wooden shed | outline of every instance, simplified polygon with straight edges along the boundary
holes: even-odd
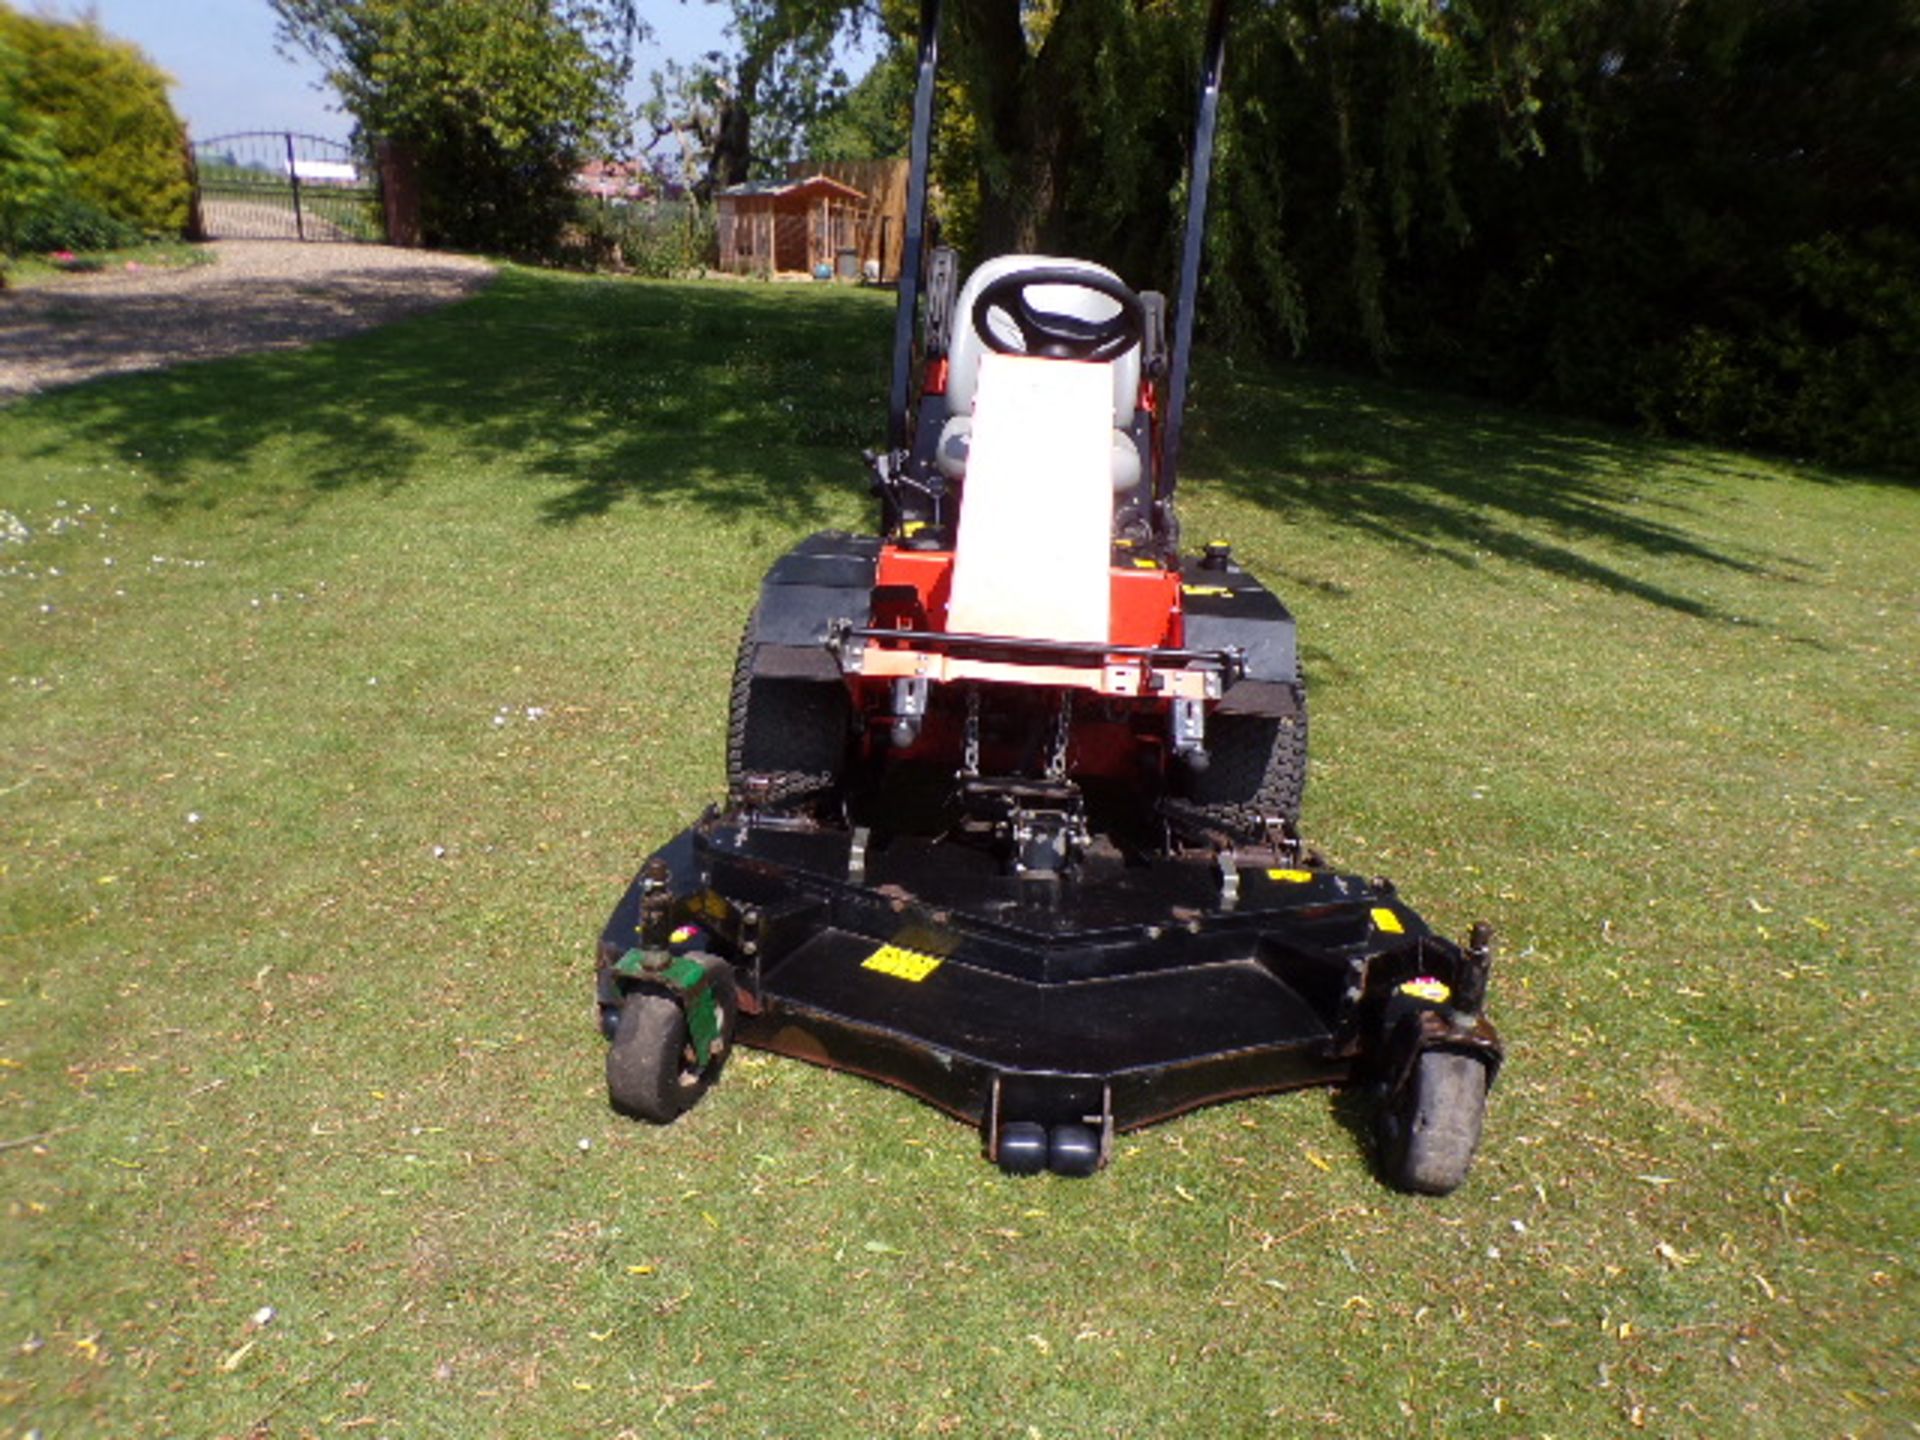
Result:
[[[861,222],[867,207],[865,194],[850,185],[818,174],[802,179],[756,181],[727,188],[718,195],[716,207],[720,269],[743,273],[810,273],[823,264],[831,268],[842,251],[857,253]]]
[[[866,198],[856,240],[863,275],[891,283],[899,275],[903,256],[909,168],[907,159],[840,161],[795,161],[789,166],[788,179],[821,174],[862,191]]]

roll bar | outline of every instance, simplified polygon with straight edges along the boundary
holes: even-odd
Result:
[[[1169,523],[1183,425],[1191,345],[1205,235],[1207,206],[1224,64],[1229,0],[1213,0],[1210,11],[1191,157],[1187,219],[1182,244],[1179,286],[1175,300],[1173,345],[1155,505]]]
[[[1162,534],[1172,535],[1171,509],[1184,416],[1189,364],[1228,27],[1229,0],[1212,0],[1204,47],[1202,75],[1191,155],[1187,216],[1182,241],[1178,291],[1174,299],[1174,332],[1155,503]],[[910,443],[910,409],[913,385],[913,343],[924,282],[931,131],[943,0],[921,0],[906,225],[895,321],[889,419],[889,447],[901,461]]]
[[[925,225],[929,182],[930,146],[942,0],[921,0],[917,75],[910,146],[910,168],[906,222],[895,324],[890,405],[889,446],[895,453],[904,452],[910,443],[909,412],[912,390],[912,345],[925,263]]]

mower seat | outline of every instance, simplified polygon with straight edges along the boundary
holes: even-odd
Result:
[[[973,438],[973,414],[983,358],[995,352],[973,326],[972,309],[982,289],[1002,276],[1026,269],[1051,268],[1078,271],[1117,280],[1108,268],[1083,260],[1023,254],[996,257],[981,264],[962,287],[955,305],[954,336],[949,353],[945,403],[949,418],[942,430],[936,452],[938,467],[952,481],[966,477]],[[1105,366],[1111,373],[1109,464],[1112,495],[1122,495],[1133,491],[1141,476],[1141,459],[1129,430],[1134,423],[1141,382],[1141,347],[1137,343]],[[1070,285],[1033,287],[1033,304],[1057,313],[1095,321],[1108,319],[1120,309],[1117,302],[1104,295]],[[1022,337],[1010,319],[996,311],[988,317],[997,337],[1017,352],[1024,349]]]
[[[1113,500],[1105,443],[1112,430],[1112,399],[1105,366],[988,352],[978,359],[973,450],[957,531],[947,622],[951,632],[1090,642],[1108,641],[1111,603],[1110,546]]]

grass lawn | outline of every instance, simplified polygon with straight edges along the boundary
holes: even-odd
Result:
[[[80,253],[67,260],[55,260],[49,255],[34,254],[0,258],[7,285],[23,288],[44,284],[62,275],[76,272],[117,271],[131,268],[174,269],[212,263],[213,253],[202,246],[181,241],[153,241],[130,247]]]
[[[1207,368],[1196,386],[1187,533],[1224,536],[1298,611],[1315,710],[1307,835],[1347,868],[1388,874],[1446,931],[1488,917],[1505,937],[1492,1003],[1511,1050],[1474,1177],[1444,1202],[1396,1196],[1374,1182],[1348,1105],[1317,1091],[1216,1108],[1124,1139],[1114,1168],[1087,1182],[1000,1177],[967,1130],[877,1085],[749,1053],[681,1124],[652,1131],[608,1112],[590,1009],[592,940],[638,860],[721,791],[725,692],[736,638],[763,567],[810,528],[868,523],[859,447],[881,436],[887,301],[840,288],[590,281],[513,270],[464,305],[316,349],[95,383],[0,411],[0,1431],[51,1435],[1532,1436],[1911,1436],[1920,1425],[1915,939],[1920,937],[1920,490],[1288,370]]]

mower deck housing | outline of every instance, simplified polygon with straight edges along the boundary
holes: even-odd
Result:
[[[982,1129],[989,1148],[1007,1123],[1087,1124],[1106,1138],[1216,1101],[1309,1085],[1350,1083],[1381,1067],[1375,1038],[1401,985],[1427,978],[1467,979],[1468,956],[1429,930],[1384,881],[1342,874],[1302,859],[1296,846],[1139,857],[1096,844],[1068,879],[1009,876],[988,851],[908,835],[874,846],[869,832],[712,810],[651,857],[610,918],[600,944],[603,1012],[618,1011],[614,964],[642,941],[650,911],[691,943],[731,957],[739,994],[736,1042],[882,1080]],[[1449,1023],[1450,1043],[1498,1057],[1491,1029],[1476,1015]]]

